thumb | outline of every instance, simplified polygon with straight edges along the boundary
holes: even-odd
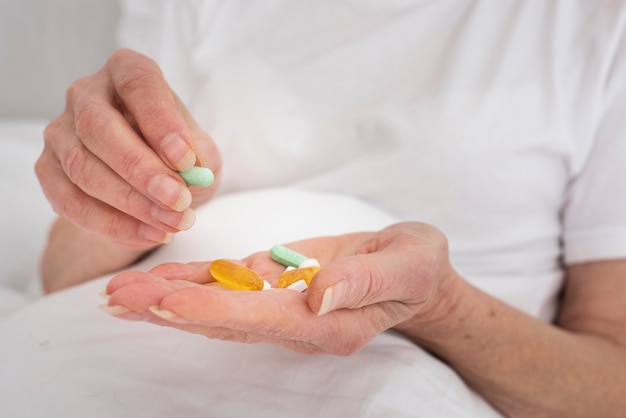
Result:
[[[325,266],[316,274],[307,291],[309,307],[320,316],[337,309],[344,308],[354,309],[384,301],[403,299],[406,294],[403,283],[397,279],[404,276],[400,271],[402,263],[396,263],[394,259],[383,252],[367,253],[337,259]]]

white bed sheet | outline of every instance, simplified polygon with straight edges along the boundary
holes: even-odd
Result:
[[[148,324],[123,321],[106,315],[96,307],[104,302],[98,295],[108,278],[104,277],[77,287],[32,301],[0,322],[0,334],[3,340],[0,350],[0,404],[5,416],[52,417],[82,416],[97,417],[254,416],[259,417],[421,417],[495,417],[500,416],[477,395],[448,367],[402,337],[392,333],[384,333],[356,355],[348,357],[302,355],[279,347],[264,344],[248,345],[218,341]],[[136,267],[144,269],[163,261],[186,261],[224,257],[240,257],[275,244],[314,235],[381,228],[395,219],[353,198],[289,189],[270,189],[221,197],[198,212],[198,224]]]
[[[38,260],[45,241],[47,230],[54,214],[42,193],[34,172],[34,164],[41,151],[43,144],[42,135],[46,122],[42,119],[0,119],[0,153],[2,160],[0,167],[0,194],[2,198],[0,206],[0,267],[0,318],[42,293],[37,279]]]

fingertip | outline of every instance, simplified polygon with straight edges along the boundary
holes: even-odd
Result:
[[[154,204],[151,209],[151,214],[154,219],[166,225],[179,231],[189,230],[195,222],[196,218],[195,213],[190,207],[181,212],[177,212],[161,208]]]
[[[139,225],[138,233],[140,238],[155,244],[161,244],[170,243],[173,238],[173,233],[167,232],[151,226],[146,224]]]
[[[177,318],[177,315],[173,312],[169,310],[161,309],[160,309],[158,305],[153,305],[148,307],[149,311],[153,313],[155,315],[161,318],[166,320],[170,320],[174,318]]]
[[[98,308],[113,316],[117,316],[131,311],[127,308],[121,305],[114,305],[102,304],[98,306]]]
[[[322,316],[336,309],[341,306],[344,302],[345,297],[347,293],[347,283],[345,280],[341,280],[326,288],[323,293],[322,298],[319,309],[317,313],[318,316]]]
[[[196,153],[192,148],[187,141],[186,141],[178,134],[170,134],[164,138],[161,144],[164,155],[170,164],[178,171],[183,171],[191,169],[194,165],[197,159]]]
[[[191,209],[189,208],[184,211],[183,212],[183,217],[182,217],[180,222],[177,226],[177,230],[178,229],[182,231],[189,230],[195,223],[196,219],[195,212]]]
[[[148,187],[148,191],[152,196],[171,209],[175,211],[181,212],[190,207],[193,198],[191,193],[187,186],[166,174],[163,174],[153,178]]]

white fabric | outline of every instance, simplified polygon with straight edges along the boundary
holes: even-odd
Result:
[[[452,261],[468,281],[534,316],[550,319],[562,278],[561,260],[569,263],[626,256],[626,166],[623,162],[625,142],[623,116],[626,112],[624,33],[626,14],[623,1],[391,1],[326,1],[310,2],[182,1],[125,1],[126,18],[120,30],[122,42],[158,60],[171,84],[218,143],[224,155],[224,190],[240,190],[258,186],[293,184],[313,189],[356,195],[401,218],[429,222],[442,230],[449,237]]]
[[[0,349],[0,402],[4,416],[55,417],[238,417],[362,417],[499,417],[489,405],[469,389],[452,370],[403,338],[390,333],[383,334],[357,355],[350,357],[302,355],[271,345],[246,345],[214,341],[170,329],[114,319],[96,308],[105,301],[97,295],[105,288],[107,277],[38,300],[0,323],[0,333],[3,337]],[[227,257],[240,257],[275,244],[315,235],[381,228],[395,220],[388,215],[353,198],[287,189],[267,189],[220,198],[199,212],[198,224],[136,268],[144,270],[158,263],[174,260],[188,261]]]
[[[239,256],[291,239],[330,232],[379,227],[400,218],[429,222],[443,230],[450,239],[452,262],[471,283],[535,316],[550,320],[562,278],[561,259],[569,263],[626,256],[625,128],[624,1],[348,1],[264,1],[127,0],[123,4],[122,43],[146,53],[160,62],[169,81],[221,148],[225,165],[224,193],[285,184],[296,188],[227,195],[200,211],[198,225],[139,267],[163,261]],[[51,416],[236,416],[241,414],[263,416],[498,416],[444,365],[395,335],[385,333],[354,358],[308,357],[263,345],[249,346],[216,342],[169,330],[111,319],[93,308],[106,278],[36,301],[1,322],[0,382],[12,382],[0,392],[0,404],[12,415]],[[287,197],[296,205],[286,212],[268,210]],[[354,195],[374,208],[342,195]],[[303,188],[325,193],[307,194]],[[2,220],[18,218],[14,212]]]
[[[39,258],[44,246],[48,227],[54,215],[41,190],[34,172],[34,164],[42,149],[45,121],[38,119],[31,120],[0,120],[0,153],[3,157],[3,162],[0,166],[0,195],[3,196],[0,210],[0,318],[4,312],[8,312],[21,302],[42,293],[37,279]]]

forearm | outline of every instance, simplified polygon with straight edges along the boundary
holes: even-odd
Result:
[[[459,279],[452,303],[443,307],[437,319],[428,323],[408,321],[397,328],[449,363],[475,390],[508,416],[554,417],[558,416],[579,417],[600,416],[605,417],[622,416],[626,408],[626,399],[623,395],[626,388],[626,349],[601,337],[573,333],[533,318],[491,297]]]
[[[52,292],[83,282],[128,266],[145,254],[150,249],[131,249],[120,246],[94,233],[82,229],[60,217],[53,224],[50,231],[47,244],[40,262],[40,271],[43,288],[47,292]]]

